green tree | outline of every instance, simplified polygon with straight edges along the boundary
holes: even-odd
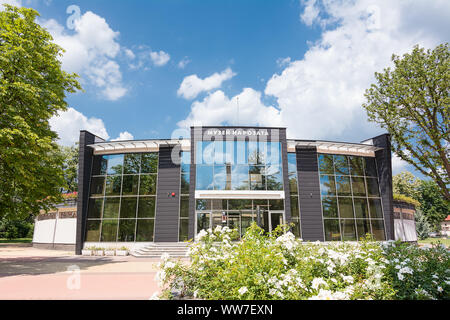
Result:
[[[429,236],[430,231],[431,233],[431,228],[429,223],[426,218],[421,209],[416,209],[415,219],[416,225],[416,232],[419,239],[422,240],[427,239]]]
[[[430,225],[433,231],[439,231],[440,227],[440,222],[444,220],[448,216],[450,212],[450,204],[441,196],[440,189],[437,184],[433,181],[421,181],[419,188],[419,200],[421,204],[421,209],[423,213]]]
[[[77,180],[79,155],[78,151],[79,149],[77,145],[74,145],[69,147],[65,146],[60,146],[60,151],[62,155],[63,159],[63,166],[62,168],[64,173],[64,177],[66,184],[66,192],[70,193],[78,190],[78,178]]]
[[[0,12],[0,210],[0,218],[19,219],[30,214],[37,214],[42,209],[47,210],[57,201],[61,200],[60,191],[65,185],[62,167],[63,159],[56,144],[57,134],[50,129],[49,119],[60,111],[66,110],[67,104],[65,100],[67,92],[71,93],[81,89],[75,74],[68,74],[61,69],[60,58],[63,52],[62,48],[53,43],[51,35],[35,21],[38,14],[36,10],[5,5],[4,10]]]
[[[402,195],[418,200],[419,194],[418,190],[421,183],[421,180],[414,176],[411,172],[405,171],[393,176],[393,190],[394,194],[398,194]]]
[[[412,165],[425,176],[432,178],[438,185],[446,199],[450,200],[449,187],[450,180],[449,143],[450,128],[449,105],[450,64],[448,43],[437,46],[434,50],[426,50],[416,45],[411,54],[405,54],[402,58],[393,54],[394,69],[386,68],[383,73],[374,73],[378,84],[372,84],[365,94],[366,101],[363,105],[367,112],[369,121],[377,123],[391,134],[393,151],[402,159]]]

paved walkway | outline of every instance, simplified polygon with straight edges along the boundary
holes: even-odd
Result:
[[[76,256],[70,252],[47,250],[32,248],[0,247],[0,300],[28,300],[89,299],[112,300],[143,299],[147,300],[156,292],[160,291],[154,278],[156,274],[158,259],[136,258],[131,256],[125,257],[88,257]]]

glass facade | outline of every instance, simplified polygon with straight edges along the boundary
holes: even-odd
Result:
[[[196,190],[283,190],[283,184],[281,154],[281,145],[279,142],[235,141],[204,141],[196,143]]]
[[[180,204],[179,227],[179,241],[184,241],[188,240],[189,216],[189,200],[190,178],[190,174],[191,152],[181,152],[181,162],[180,197]]]
[[[373,235],[376,240],[385,240],[384,221],[377,175],[376,163],[374,158],[342,155],[320,154],[318,158],[320,177],[320,185],[324,226],[325,241],[334,241],[338,240],[351,241],[355,241],[369,233]]]
[[[158,153],[138,153],[134,154],[124,154],[101,156],[94,156],[90,185],[90,195],[88,205],[88,214],[85,241],[92,242],[149,242],[153,241],[158,167]]]
[[[297,164],[296,153],[288,153],[288,169],[289,181],[290,193],[291,215],[292,222],[294,225],[292,231],[295,236],[301,238],[300,210],[299,205],[298,189],[298,185]]]

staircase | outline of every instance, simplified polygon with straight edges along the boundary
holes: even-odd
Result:
[[[186,258],[186,254],[188,249],[188,243],[152,243],[154,244],[147,245],[134,249],[130,254],[135,257],[156,258],[160,258],[165,253],[169,254],[171,258]]]

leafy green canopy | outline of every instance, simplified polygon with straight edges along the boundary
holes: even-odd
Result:
[[[370,121],[377,123],[391,134],[393,151],[402,159],[415,167],[418,171],[434,180],[447,200],[450,200],[449,187],[450,182],[449,141],[450,130],[449,105],[450,59],[448,43],[437,46],[434,50],[426,50],[415,46],[411,54],[406,54],[401,58],[393,54],[394,71],[388,68],[382,73],[374,73],[378,84],[372,84],[365,94],[367,101],[363,106],[366,110]]]
[[[35,21],[39,13],[32,9],[14,7],[6,5],[5,10],[0,12],[0,216],[16,218],[38,213],[40,209],[48,209],[54,202],[60,200],[60,189],[66,187],[62,167],[63,159],[56,143],[57,134],[50,129],[49,119],[60,111],[67,110],[66,92],[74,92],[81,89],[76,74],[69,74],[63,71],[59,59],[63,52],[62,48],[53,43],[51,35]]]

